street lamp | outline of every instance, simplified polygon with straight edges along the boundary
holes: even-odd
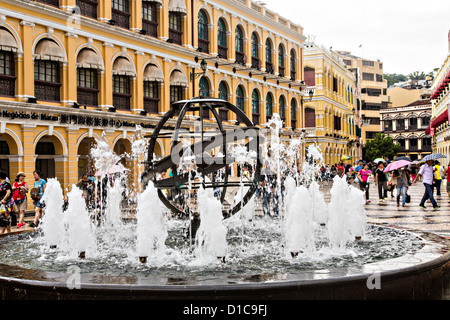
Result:
[[[207,62],[203,59],[200,64],[200,69],[201,67],[202,72],[197,73],[193,72],[190,73],[191,79],[193,81],[199,77],[205,74],[207,70]]]

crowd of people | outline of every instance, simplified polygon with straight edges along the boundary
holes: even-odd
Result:
[[[450,163],[445,167],[437,160],[429,160],[423,163],[412,163],[406,166],[391,171],[385,172],[388,162],[381,161],[377,163],[373,162],[367,163],[359,159],[354,166],[341,162],[337,164],[322,166],[321,170],[320,179],[327,184],[337,175],[341,177],[346,176],[347,180],[349,184],[356,184],[365,194],[366,204],[371,203],[369,192],[371,183],[376,187],[378,194],[379,202],[385,202],[388,198],[388,192],[394,199],[394,191],[396,191],[397,206],[401,205],[405,207],[406,203],[410,203],[409,187],[421,179],[425,188],[425,191],[419,206],[425,210],[425,202],[429,199],[435,211],[440,208],[434,196],[434,192],[436,189],[436,196],[440,198],[441,192],[442,180],[446,179],[447,183],[447,192],[450,198]]]

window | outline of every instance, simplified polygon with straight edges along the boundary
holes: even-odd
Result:
[[[305,67],[304,70],[304,76],[306,85],[309,86],[314,87],[315,85],[315,69],[313,68]]]
[[[290,55],[290,67],[291,79],[294,80],[296,79],[296,54],[294,50],[292,48]]]
[[[283,96],[281,96],[279,100],[279,113],[280,117],[284,122],[286,115],[285,108],[286,110],[285,100]]]
[[[199,49],[203,52],[209,53],[209,46],[208,25],[208,19],[204,10],[200,10],[198,14],[198,45]]]
[[[374,74],[372,73],[363,73],[362,75],[362,79],[366,81],[374,81]]]
[[[130,101],[131,97],[131,84],[130,77],[122,75],[113,75],[113,105],[118,109],[131,110],[131,105]]]
[[[144,95],[144,110],[148,112],[149,113],[158,114],[159,110],[158,106],[160,101],[159,96],[159,83],[155,81],[144,81],[143,93]]]
[[[338,79],[335,77],[333,77],[333,90],[334,92],[338,92]]]
[[[422,128],[425,128],[429,125],[430,121],[430,116],[425,116],[423,117],[422,118]]]
[[[112,20],[115,21],[115,25],[116,25],[123,28],[129,28],[130,11],[129,10],[129,1],[127,0],[112,0],[111,4],[112,8]]]
[[[227,31],[224,19],[220,18],[218,22],[218,53],[221,59],[222,58],[227,59]]]
[[[76,0],[76,4],[78,8],[79,7],[81,15],[92,18],[97,19],[97,7],[98,5],[97,0]]]
[[[352,65],[352,61],[350,60],[344,59],[346,60],[343,60],[345,65],[350,66]]]
[[[253,90],[252,97],[252,115],[253,123],[255,124],[259,124],[259,102],[260,104],[259,98],[259,94],[257,90]]]
[[[157,28],[158,24],[157,15],[157,9],[156,4],[155,2],[143,1],[142,4],[142,29],[146,31],[146,35],[152,36],[153,37],[157,37],[158,35]]]
[[[45,60],[35,60],[34,67],[35,91],[35,95],[36,99],[46,101],[60,101],[60,89],[61,85],[60,80],[60,66],[59,62],[55,61]]]
[[[305,111],[305,127],[310,128],[314,128],[315,126],[315,110],[311,108],[306,108]]]
[[[181,86],[177,86],[171,85],[170,88],[170,104],[171,104],[178,101],[183,100],[184,96],[184,88]]]
[[[81,105],[94,106],[98,106],[98,78],[96,69],[82,68],[77,68],[77,102]]]
[[[228,101],[228,88],[225,82],[223,80],[219,85],[219,89],[218,98],[223,100]]]
[[[296,103],[295,99],[292,99],[291,104],[291,127],[293,130],[296,129],[297,125],[296,108]]]
[[[285,61],[284,55],[285,55],[284,51],[284,47],[280,44],[278,50],[278,60],[279,72],[279,76],[284,77],[285,66],[284,59]]]
[[[396,129],[397,131],[402,130],[402,131],[405,130],[405,119],[396,119]]]
[[[15,96],[15,79],[16,81],[15,73],[15,69],[14,56],[12,52],[6,51],[0,51],[0,96]]]
[[[240,110],[245,112],[244,107],[245,98],[244,91],[242,87],[243,86],[238,86],[236,92],[236,105]]]
[[[236,62],[242,65],[246,65],[246,61],[244,51],[244,47],[243,32],[240,26],[237,26],[235,32],[235,48]]]
[[[368,66],[373,67],[374,65],[374,61],[371,61],[363,60],[362,63],[363,66]]]
[[[274,73],[274,69],[272,61],[272,44],[270,38],[266,39],[265,48],[266,70],[266,72],[273,74]]]
[[[384,131],[389,132],[391,132],[393,128],[392,125],[392,120],[384,120]]]
[[[376,74],[376,81],[379,82],[383,82],[383,75],[379,74]]]
[[[199,82],[199,93],[200,97],[209,97],[210,95],[210,90],[208,80],[204,77],[202,77]]]
[[[271,118],[273,114],[273,103],[272,96],[269,92],[266,97],[266,122],[268,122]]]
[[[253,33],[251,37],[251,46],[252,64],[252,68],[254,68],[258,70],[262,67],[260,66],[259,53],[259,44],[258,37],[256,33]]]
[[[169,38],[172,39],[173,43],[181,45],[182,43],[182,36],[183,32],[182,25],[182,17],[181,13],[175,12],[169,12]]]

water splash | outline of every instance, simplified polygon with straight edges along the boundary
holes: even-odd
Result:
[[[42,200],[46,203],[45,214],[39,227],[43,233],[45,243],[51,247],[58,247],[64,234],[63,215],[64,195],[60,183],[56,178],[51,178],[47,181],[45,193]]]

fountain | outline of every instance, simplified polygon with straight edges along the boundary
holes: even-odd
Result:
[[[96,184],[100,192],[93,210],[87,210],[79,188],[73,185],[68,195],[68,208],[64,210],[62,204],[63,194],[57,179],[50,179],[44,198],[47,209],[37,232],[0,237],[0,285],[3,299],[54,297],[96,299],[112,298],[121,299],[335,299],[441,298],[448,287],[449,241],[432,234],[420,233],[367,224],[362,192],[347,183],[345,178],[336,177],[331,188],[329,202],[316,177],[323,158],[317,145],[308,146],[306,156],[299,160],[303,137],[286,142],[280,140],[280,118],[275,114],[268,128],[269,134],[263,138],[261,129],[250,132],[253,126],[241,111],[223,100],[213,99],[199,99],[176,103],[149,137],[137,137],[131,158],[146,163],[140,186],[131,191],[136,192],[134,212],[126,207],[130,203],[123,201],[125,173],[109,173],[120,159],[101,138],[92,152],[99,175]],[[175,114],[177,107],[178,128],[184,127],[183,120],[188,111],[194,119],[207,108],[215,115],[217,109],[236,113],[245,134],[220,124],[218,132],[209,132],[203,128],[198,132],[174,135],[173,149],[179,157],[154,159],[153,155],[155,139],[168,135],[161,131],[166,121]],[[261,187],[263,180],[273,191],[268,201],[276,206],[277,211],[264,215],[261,205],[262,198],[266,196]],[[78,290],[68,289],[69,270],[75,265],[80,269]],[[241,176],[237,179],[228,175],[230,164],[240,168]],[[375,275],[381,278],[381,289],[373,289],[369,282]],[[143,142],[150,138],[147,160],[142,158]],[[161,180],[160,173],[171,169],[174,175]],[[258,149],[251,149],[252,139],[258,142]],[[184,234],[188,222],[188,237]]]

